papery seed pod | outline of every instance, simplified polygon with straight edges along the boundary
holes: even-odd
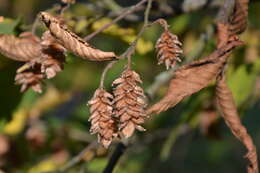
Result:
[[[243,126],[239,117],[235,103],[231,92],[227,85],[226,81],[224,76],[219,76],[217,80],[217,84],[216,91],[217,101],[221,114],[225,121],[227,125],[231,130],[234,136],[240,140],[246,148],[247,148],[248,152],[246,155],[246,157],[249,161],[250,162],[247,171],[249,173],[258,173],[258,164],[256,148],[251,137],[250,136],[247,132],[246,128]]]
[[[158,114],[174,106],[186,97],[191,95],[199,91],[209,85],[209,83],[213,81],[220,72],[231,52],[235,47],[242,44],[239,40],[232,40],[222,47],[213,52],[211,55],[200,60],[195,61],[178,69],[175,73],[175,75],[171,81],[170,80],[170,85],[166,94],[161,100],[149,108],[147,111],[148,114],[154,113]]]
[[[46,74],[47,78],[52,78],[57,75],[56,74],[56,73],[61,71],[63,68],[65,60],[65,54],[66,49],[57,42],[50,33],[51,32],[47,31],[42,35],[41,47],[42,45],[42,53],[41,57],[37,62],[41,64],[41,72]]]
[[[3,34],[0,35],[0,53],[14,60],[19,61],[25,61],[23,62],[29,61],[40,56],[41,48],[40,43],[39,45],[40,40],[38,37],[29,32],[25,32],[21,34],[20,34],[18,38],[13,35],[9,35]]]
[[[114,102],[115,111],[114,112],[115,117],[118,118],[119,127],[119,131],[122,133],[123,137],[127,138],[133,135],[135,129],[139,130],[140,131],[144,131],[145,129],[140,125],[144,123],[144,122],[147,117],[148,117],[144,109],[146,107],[144,91],[143,90],[138,84],[142,82],[138,74],[135,72],[129,69],[127,69],[122,73],[121,77],[115,80],[112,85],[116,85],[116,87],[113,92],[115,97]]]
[[[113,97],[114,96],[102,89],[97,89],[93,97],[88,103],[90,106],[90,111],[91,115],[89,119],[90,122],[91,120],[91,128],[90,130],[91,134],[98,134],[98,140],[103,146],[107,148],[111,143],[114,138],[117,137],[117,129],[114,118],[113,117],[113,106],[112,108],[113,102],[112,103]]]
[[[180,56],[182,55],[183,51],[181,48],[182,44],[178,39],[178,37],[169,31],[167,22],[163,19],[159,19],[159,20],[155,21],[160,24],[164,27],[164,31],[158,40],[156,44],[156,49],[158,53],[157,55],[159,63],[158,61],[158,65],[159,64],[165,63],[167,69],[171,68],[175,66],[176,62],[180,62],[181,60]]]
[[[15,79],[15,83],[18,85],[22,85],[21,90],[21,92],[23,92],[30,88],[31,88],[36,92],[41,93],[42,91],[41,85],[42,81],[45,77],[44,78],[44,74],[42,74],[40,68],[42,68],[38,65],[35,65],[29,69],[26,70],[22,72],[18,72],[16,75]]]
[[[105,52],[98,49],[94,48],[78,36],[69,30],[65,25],[61,23],[59,19],[45,12],[41,12],[40,15],[41,20],[42,20],[49,29],[52,35],[58,40],[60,44],[66,48],[66,49],[83,58],[84,59],[95,61],[99,61],[112,60],[116,58],[116,55],[112,52]]]

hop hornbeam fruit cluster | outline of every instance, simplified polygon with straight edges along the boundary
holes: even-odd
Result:
[[[104,147],[108,147],[111,143],[113,139],[113,138],[117,137],[116,123],[114,118],[113,117],[113,95],[107,92],[103,89],[97,89],[93,97],[88,103],[90,106],[90,111],[91,115],[89,119],[90,122],[91,120],[91,128],[90,130],[91,134],[98,134],[98,142],[102,143]]]
[[[183,52],[182,48],[181,50],[182,43],[179,41],[177,36],[173,34],[169,31],[167,22],[163,19],[159,19],[155,22],[163,26],[164,30],[164,31],[158,40],[156,44],[157,56],[158,60],[158,64],[162,64],[165,63],[167,71],[169,68],[173,68],[175,66],[176,62],[181,62],[181,58],[180,58]]]
[[[144,91],[143,90],[138,84],[142,82],[139,75],[135,72],[129,69],[128,69],[122,73],[121,77],[115,80],[112,85],[116,85],[116,87],[113,92],[115,96],[115,113],[114,111],[115,116],[119,121],[119,130],[125,138],[132,136],[135,130],[136,129],[140,131],[145,131],[145,129],[140,125],[144,123],[145,118],[147,118],[147,115],[145,111],[145,107],[146,107]]]
[[[126,69],[122,74],[121,77],[115,80],[112,85],[117,87],[114,90],[112,95],[102,89],[97,89],[93,97],[89,102],[91,115],[89,120],[91,121],[91,127],[90,132],[94,134],[97,133],[98,135],[98,141],[102,143],[107,148],[115,137],[119,136],[123,138],[128,138],[133,135],[135,129],[142,131],[146,130],[141,126],[147,117],[148,117],[145,111],[145,107],[146,107],[144,91],[138,84],[142,82],[138,74],[130,69]]]

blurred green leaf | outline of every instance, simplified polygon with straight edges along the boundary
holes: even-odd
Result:
[[[14,34],[15,28],[17,27],[21,20],[19,18],[15,20],[10,19],[6,19],[2,22],[0,24],[0,34]]]
[[[234,99],[237,106],[240,106],[250,95],[253,89],[257,75],[256,73],[251,73],[247,71],[247,66],[245,65],[240,65],[238,69],[229,75],[228,80],[228,84],[230,88],[233,93]]]

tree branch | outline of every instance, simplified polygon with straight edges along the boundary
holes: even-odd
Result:
[[[127,148],[127,146],[121,142],[120,142],[116,147],[110,159],[109,160],[109,161],[103,172],[104,173],[112,173],[116,165],[121,157],[125,152]]]
[[[124,12],[119,16],[116,18],[111,22],[107,24],[106,24],[99,29],[89,35],[84,38],[85,41],[88,41],[94,37],[101,32],[108,28],[112,25],[116,23],[128,15],[132,13],[137,10],[138,10],[138,8],[146,2],[149,0],[143,0],[141,1],[135,5],[134,5],[130,7],[129,8],[129,9]]]
[[[61,168],[57,170],[53,171],[43,172],[46,173],[64,173],[76,165],[81,162],[86,152],[91,150],[97,146],[99,144],[95,141],[91,143],[82,150],[79,154],[74,157],[66,164]]]

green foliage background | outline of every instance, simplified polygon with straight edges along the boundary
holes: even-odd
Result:
[[[0,157],[0,168],[9,173],[19,173],[23,172],[36,173],[56,169],[63,165],[92,141],[96,140],[96,136],[90,136],[88,131],[90,125],[88,121],[89,113],[86,104],[98,86],[104,63],[99,63],[85,61],[68,53],[64,70],[53,79],[45,82],[43,94],[37,94],[30,90],[24,93],[19,93],[19,86],[14,86],[14,78],[16,69],[23,64],[7,59],[0,54],[0,135],[8,138],[9,152]],[[245,173],[246,161],[242,157],[245,153],[245,149],[231,134],[222,119],[218,118],[210,130],[208,134],[203,133],[203,123],[202,119],[208,111],[216,111],[214,104],[214,83],[211,86],[185,100],[174,108],[158,116],[151,117],[145,125],[147,132],[139,133],[133,138],[133,142],[115,169],[115,173],[146,173],[169,172],[188,173],[192,172],[211,173],[230,172]],[[246,32],[240,38],[245,41],[245,45],[237,49],[232,57],[228,74],[228,83],[232,91],[243,122],[252,136],[259,151],[260,145],[260,98],[260,29],[260,2],[254,1],[249,6],[249,26]],[[215,37],[210,37],[207,41],[202,41],[203,34],[215,29],[212,26],[217,9],[201,9],[187,13],[165,15],[155,8],[152,12],[152,17],[165,16],[171,26],[171,31],[179,36],[184,45],[184,50],[187,60],[197,53],[201,45],[205,44],[201,53],[196,58],[208,55],[215,47]],[[22,31],[29,30],[34,19],[39,11],[49,9],[60,1],[46,0],[0,0],[0,16],[4,16],[5,20],[0,23],[0,34],[18,34]],[[91,8],[91,4],[98,4],[95,0],[80,1],[71,7],[65,14],[65,19],[72,30],[82,37],[92,32],[111,20],[107,12],[118,9],[113,4],[103,6],[103,10],[96,11]],[[137,47],[137,51],[133,58],[133,67],[141,76],[144,82],[142,87],[147,90],[154,81],[156,75],[165,70],[164,66],[158,66],[155,51],[153,47],[161,32],[160,26],[154,26],[146,31]],[[142,13],[138,14],[138,21],[125,20],[103,32],[93,39],[91,43],[100,49],[114,51],[118,54],[122,53],[129,45],[142,25]],[[78,172],[84,168],[86,172],[97,173],[102,172],[115,145],[112,145],[108,152],[89,161],[83,162],[69,170],[70,173]],[[127,61],[122,60],[110,71],[105,83],[108,90],[111,90],[111,82],[120,75]],[[35,146],[35,142],[28,139],[28,129],[40,127],[43,141],[39,146]],[[159,89],[153,102],[161,98],[167,89],[167,84]],[[36,33],[40,35],[46,28],[40,24]],[[37,119],[39,124],[31,124],[31,119]],[[119,3],[128,6],[136,2],[128,3],[123,1]]]

